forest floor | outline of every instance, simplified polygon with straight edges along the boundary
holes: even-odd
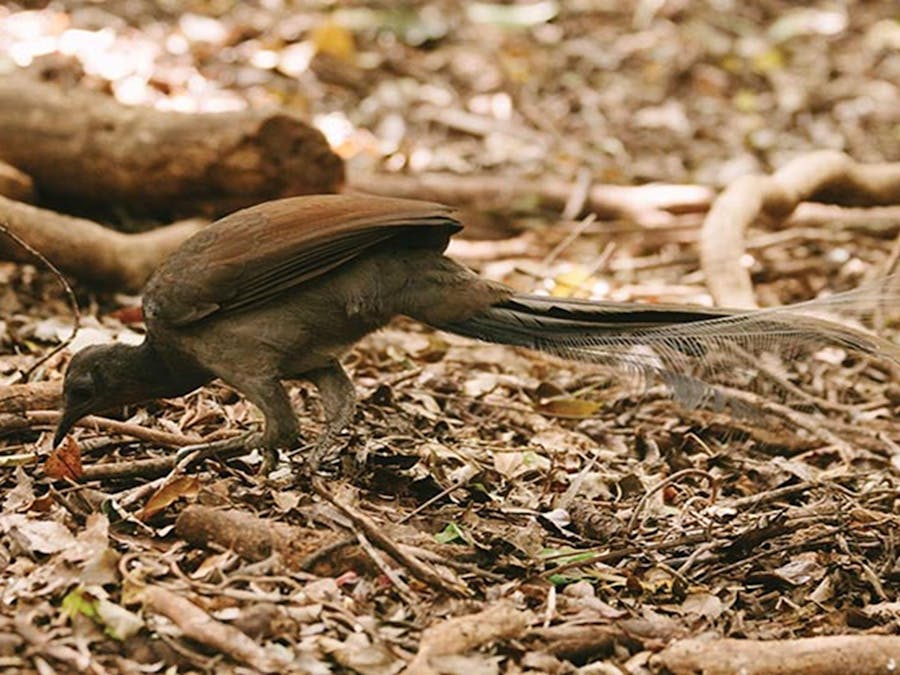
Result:
[[[659,385],[630,375],[446,335],[402,319],[360,343],[345,360],[361,404],[344,438],[344,472],[318,492],[284,467],[265,481],[256,475],[260,457],[205,461],[163,478],[109,477],[81,485],[51,480],[37,463],[0,472],[0,665],[25,672],[166,670],[342,672],[637,673],[676,666],[663,648],[685,638],[791,639],[817,636],[896,634],[900,625],[898,541],[900,445],[896,367],[831,347],[764,361],[761,370],[803,392],[796,407],[768,384],[752,396],[765,410],[745,418],[676,404]],[[0,5],[0,72],[36,64],[128,102],[188,112],[277,105],[311,118],[347,163],[351,187],[372,174],[446,173],[633,185],[656,181],[722,187],[745,173],[767,173],[810,150],[839,149],[861,162],[900,161],[900,28],[894,2],[880,1],[807,6],[786,2],[538,2],[525,6],[431,0],[395,5],[314,3],[301,10],[281,2],[59,2],[42,9]],[[449,252],[486,275],[525,291],[604,299],[711,304],[696,250],[702,213],[677,214],[652,224],[549,212],[524,193],[500,208],[468,209],[469,231]],[[760,221],[750,233],[747,260],[761,305],[782,305],[853,288],[885,273],[900,223],[831,221],[783,228]],[[0,263],[0,386],[20,383],[27,369],[69,334],[73,316],[54,276],[35,265]],[[228,387],[217,383],[187,396],[130,408],[116,419],[177,436],[196,438],[253,428],[259,414]],[[93,341],[141,339],[133,297],[77,286],[84,324],[75,345],[43,364],[31,378],[59,381],[72,350]],[[172,449],[105,430],[80,428],[74,435],[86,466],[167,456]],[[0,430],[3,457],[50,451],[50,425]],[[322,428],[315,390],[296,382],[290,391],[311,446]],[[110,225],[132,229],[149,225],[121,212]]]

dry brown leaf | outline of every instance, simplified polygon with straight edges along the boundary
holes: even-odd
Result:
[[[79,446],[73,438],[67,435],[63,443],[52,451],[44,463],[44,471],[47,476],[54,479],[66,479],[77,481],[83,474],[83,469]]]
[[[198,494],[200,483],[196,476],[180,476],[162,486],[150,497],[145,505],[138,513],[138,518],[145,522],[182,497],[191,498]]]

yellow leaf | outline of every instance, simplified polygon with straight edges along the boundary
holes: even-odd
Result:
[[[747,113],[755,112],[758,107],[757,97],[755,93],[747,89],[741,89],[735,94],[733,101],[735,106],[740,112]]]
[[[574,398],[554,398],[539,403],[538,410],[545,413],[561,417],[582,418],[592,417],[601,407],[601,403]]]
[[[579,293],[583,293],[592,286],[594,282],[593,278],[587,268],[580,266],[574,266],[558,275],[554,279],[554,286],[551,292],[552,297],[570,297]]]
[[[315,46],[317,53],[322,53],[349,62],[353,61],[355,57],[355,44],[353,35],[348,29],[332,21],[326,21],[318,26],[312,31],[311,40]]]
[[[753,59],[753,66],[756,71],[762,73],[783,69],[784,65],[784,58],[782,54],[778,49],[773,47],[756,55]]]

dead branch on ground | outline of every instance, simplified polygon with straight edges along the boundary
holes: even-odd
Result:
[[[25,384],[18,384],[0,387],[0,413],[23,413],[30,410],[56,408],[62,403],[62,393],[61,382],[56,381],[52,382],[36,382]]]
[[[715,675],[740,672],[749,675],[841,675],[848,673],[871,673],[890,672],[893,664],[900,662],[900,637],[876,635],[835,635],[800,639],[763,641],[731,639],[707,640],[689,639],[676,641],[650,660],[654,667],[674,674],[703,673],[707,675]]]
[[[195,218],[141,233],[127,234],[114,231],[88,219],[69,216],[32,206],[0,196],[0,221],[72,277],[108,288],[137,293],[161,261],[207,223]],[[380,194],[509,209],[535,195],[543,205],[562,209],[567,196],[576,187],[566,182],[503,180],[491,176],[466,177],[431,174],[419,176],[372,176],[351,186]],[[592,186],[585,208],[599,212],[606,217],[627,218],[639,232],[659,231],[661,221],[678,221],[680,212],[700,213],[708,203],[709,190],[693,185]],[[897,207],[863,210],[802,204],[786,222],[786,226],[807,226],[833,222],[837,226],[886,236],[900,227],[900,217]],[[731,227],[735,221],[729,220],[724,230],[717,224],[722,218],[708,218],[701,235],[703,264],[713,289],[744,273],[733,260],[722,273],[723,250],[728,260],[739,259],[745,249],[742,233]],[[28,260],[28,255],[0,235],[0,257],[16,261]],[[467,247],[477,249],[478,244],[459,239],[454,243],[462,257],[467,257]],[[720,304],[741,304],[729,290]],[[511,240],[509,254],[527,243],[526,239]],[[758,185],[758,177],[749,177],[743,184]],[[741,244],[732,243],[736,233]],[[496,254],[493,242],[490,252]]]
[[[36,196],[33,181],[31,177],[14,167],[4,162],[0,161],[0,195],[11,199],[23,202],[33,202]]]
[[[423,199],[441,202],[452,205],[509,210],[517,205],[529,209],[539,206],[557,210],[564,209],[579,185],[564,180],[552,179],[533,180],[512,178],[505,176],[467,176],[434,173],[417,175],[382,174],[350,175],[347,186],[352,190],[388,196]],[[657,226],[672,221],[674,214],[706,211],[713,197],[713,189],[697,185],[650,184],[638,186],[608,185],[597,184],[588,187],[581,211],[594,213],[600,218],[626,218],[642,225]]]
[[[167,616],[188,638],[212,648],[215,652],[226,654],[237,661],[246,664],[259,672],[284,672],[289,665],[280,654],[267,650],[260,646],[246,634],[234,627],[216,620],[196,604],[160,586],[148,585],[140,590],[139,595],[147,610]]]
[[[408,569],[411,575],[429,586],[459,597],[468,597],[472,592],[460,579],[452,579],[444,577],[435,569],[419,560],[407,551],[400,548],[385,534],[384,529],[367,516],[335,496],[319,477],[315,477],[311,482],[317,494],[337,508],[345,516],[369,539],[379,548]]]
[[[78,421],[75,426],[107,431],[113,433],[129,436],[165,447],[179,448],[198,443],[200,439],[193,437],[156,430],[139,425],[96,416],[87,416]],[[55,411],[27,411],[22,414],[6,414],[0,415],[0,431],[6,431],[26,429],[35,426],[54,425],[58,423],[62,413]]]
[[[195,547],[208,547],[214,545],[234,552],[248,561],[257,562],[276,554],[287,569],[297,571],[303,569],[305,561],[321,549],[347,542],[347,537],[334,532],[290,525],[258,517],[252,514],[235,509],[222,510],[198,505],[185,507],[176,520],[175,527],[177,535]],[[336,576],[350,567],[359,571],[372,570],[372,566],[355,546],[341,546],[341,557],[322,561],[316,570],[326,576]],[[339,559],[340,569],[334,564]]]
[[[0,196],[0,220],[8,229],[41,253],[52,263],[75,278],[123,291],[137,292],[164,258],[205,225],[205,221],[197,219],[186,220],[143,233],[125,234],[109,229],[87,219],[69,216],[8,199]],[[19,246],[0,233],[0,258],[17,261],[32,261],[31,256]]]
[[[418,651],[414,659],[403,672],[411,675],[415,673],[430,674],[445,672],[440,666],[441,657],[464,654],[491,642],[520,638],[534,618],[532,612],[519,610],[503,600],[477,613],[441,620],[423,631]]]

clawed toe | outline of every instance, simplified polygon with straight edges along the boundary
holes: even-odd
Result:
[[[265,476],[272,472],[277,466],[278,460],[278,453],[276,449],[268,446],[263,442],[263,437],[261,433],[255,432],[227,439],[187,446],[180,449],[176,456],[176,465],[188,461],[192,463],[213,457],[224,459],[248,454],[255,449],[262,451],[263,459],[260,469],[260,474]]]
[[[312,475],[334,476],[338,474],[340,470],[340,464],[342,445],[329,438],[330,439],[324,439],[317,444],[310,453],[306,463],[307,471]]]

